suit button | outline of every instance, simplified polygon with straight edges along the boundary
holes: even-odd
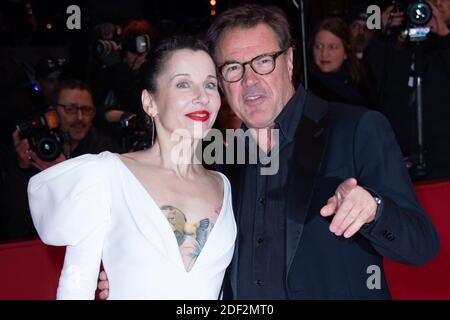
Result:
[[[254,281],[255,285],[260,286],[264,285],[263,284],[263,281],[261,280],[256,280]]]
[[[395,237],[390,231],[386,230],[385,230],[383,234],[384,237],[389,241],[394,241],[395,239]]]
[[[263,245],[261,244],[265,241],[261,238],[258,238],[257,240],[257,244],[259,245]]]
[[[264,196],[261,196],[258,200],[261,205],[265,205],[266,199]]]

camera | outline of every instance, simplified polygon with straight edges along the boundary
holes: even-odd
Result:
[[[106,65],[109,66],[116,63],[120,61],[122,45],[121,47],[121,30],[120,26],[110,23],[103,23],[94,27],[94,39],[95,39],[93,47],[95,56],[98,57],[101,62]]]
[[[122,34],[122,30],[119,26],[109,23],[103,23],[95,27],[95,37],[96,39],[94,47],[97,56],[105,65],[111,65],[120,61],[122,51],[128,51],[140,54],[145,54],[150,50],[151,44],[149,35],[145,34],[138,35],[126,33]]]
[[[34,117],[30,120],[18,123],[16,126],[18,132],[21,139],[27,139],[32,150],[35,151],[39,158],[45,161],[54,161],[62,152],[62,140],[56,131],[59,126],[59,121],[58,116],[55,111],[49,111]]]
[[[407,27],[410,28],[422,27],[426,25],[431,19],[433,15],[432,9],[430,5],[424,0],[393,0],[391,5],[394,5],[394,12],[405,12],[405,16],[407,23]]]
[[[431,19],[433,15],[432,9],[428,3],[424,0],[416,0],[411,2],[407,8],[406,14],[408,22],[408,27],[411,28],[422,27],[426,25]]]
[[[417,0],[411,2],[406,11],[408,30],[408,34],[411,41],[416,42],[425,40],[428,34],[432,30],[428,27],[425,26],[431,19],[433,15],[432,9],[428,3],[424,0]]]
[[[126,35],[125,34],[122,44],[123,49],[132,52],[136,53],[141,54],[147,53],[150,49],[151,48],[150,37],[145,34],[144,34],[136,36]]]
[[[98,40],[96,44],[96,46],[95,50],[98,56],[102,59],[104,59],[110,56],[118,55],[120,52],[121,48],[121,44],[113,40]]]
[[[425,40],[427,35],[430,31],[430,28],[426,26],[432,18],[433,14],[431,6],[424,0],[413,0],[407,1],[403,0],[395,0],[391,3],[394,5],[394,12],[405,12],[406,26],[404,27],[403,36],[409,36],[410,40],[414,42]]]
[[[120,125],[122,129],[122,144],[123,152],[140,151],[148,149],[151,145],[151,134],[149,130],[148,126],[144,117],[133,114],[124,113],[120,120]]]

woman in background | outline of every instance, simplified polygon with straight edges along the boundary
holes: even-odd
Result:
[[[324,20],[319,23],[314,32],[311,45],[312,55],[312,62],[311,91],[329,101],[351,104],[374,108],[376,104],[364,65],[357,59],[355,51],[351,44],[351,36],[350,29],[342,19],[336,17],[332,17]]]

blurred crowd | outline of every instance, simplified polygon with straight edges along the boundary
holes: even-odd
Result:
[[[133,20],[122,26],[111,23],[103,23],[96,26],[88,46],[80,50],[88,50],[86,70],[81,77],[74,52],[66,58],[55,56],[36,56],[34,64],[26,63],[6,50],[0,51],[0,120],[0,166],[1,170],[0,205],[0,240],[26,238],[36,234],[29,213],[26,188],[29,179],[35,174],[67,159],[88,153],[107,151],[122,153],[150,148],[152,139],[152,125],[141,110],[141,92],[145,88],[144,77],[148,69],[147,56],[161,35],[152,24],[145,20]],[[368,17],[366,11],[368,4],[360,4],[351,8],[345,17],[328,17],[317,23],[308,39],[309,75],[309,90],[327,100],[358,105],[380,111],[390,119],[405,158],[405,165],[413,169],[418,156],[415,72],[415,65],[420,58],[423,65],[423,115],[425,150],[427,165],[426,179],[450,177],[450,127],[447,123],[450,116],[450,0],[434,0],[429,2],[433,15],[426,25],[432,30],[421,42],[423,56],[417,57],[417,42],[410,40],[404,31],[412,28],[402,7],[391,5],[382,11],[382,30],[368,30],[366,22]],[[224,100],[216,125],[221,130],[239,128],[241,124]]]

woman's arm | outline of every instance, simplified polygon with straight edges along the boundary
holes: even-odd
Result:
[[[102,255],[103,246],[108,224],[104,223],[95,230],[85,239],[77,245],[69,245],[66,249],[64,264],[59,281],[59,285],[57,291],[57,300],[91,300],[95,299],[95,293]]]

